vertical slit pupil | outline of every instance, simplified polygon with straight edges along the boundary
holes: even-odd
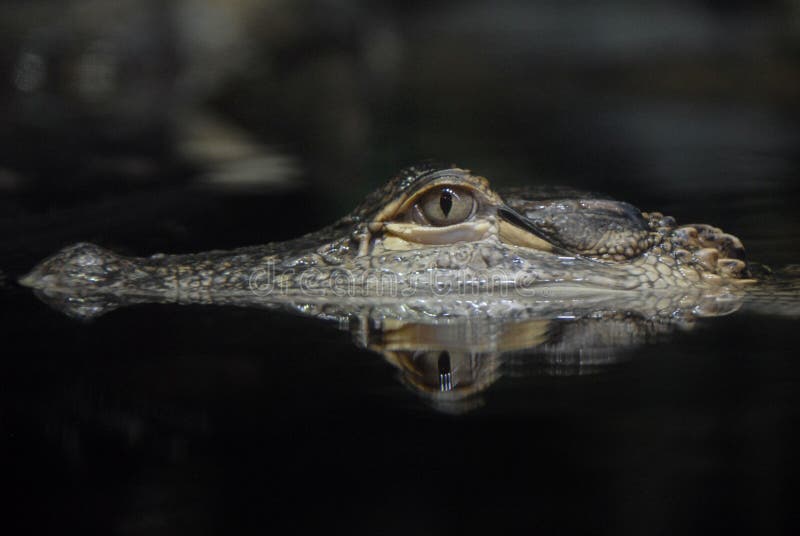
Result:
[[[441,194],[440,199],[440,207],[445,217],[447,217],[452,207],[452,192],[448,189],[444,189]]]

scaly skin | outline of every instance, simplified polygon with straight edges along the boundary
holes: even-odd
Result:
[[[124,302],[148,301],[250,305],[256,303],[303,301],[309,303],[383,303],[430,299],[442,314],[460,314],[510,290],[524,297],[544,290],[566,294],[601,291],[692,290],[740,282],[749,277],[740,240],[708,225],[677,226],[672,218],[656,213],[643,214],[628,204],[563,192],[543,193],[517,189],[501,196],[490,189],[486,180],[459,169],[409,168],[367,198],[354,212],[325,229],[291,241],[238,249],[182,255],[159,254],[148,257],[124,257],[86,242],[67,247],[41,263],[20,282],[47,294],[94,295],[112,296]],[[473,216],[459,225],[431,226],[411,221],[408,206],[428,188],[441,185],[463,187],[478,199]],[[445,303],[451,295],[452,306]]]

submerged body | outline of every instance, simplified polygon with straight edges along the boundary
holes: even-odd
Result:
[[[487,180],[462,169],[409,168],[367,198],[352,214],[317,232],[286,242],[231,250],[182,255],[159,254],[144,258],[123,257],[85,242],[68,247],[43,262],[20,282],[43,291],[79,294],[97,294],[162,299],[171,301],[235,303],[237,299],[251,300],[254,295],[264,300],[304,297],[312,301],[332,301],[361,298],[373,300],[451,295],[480,301],[480,297],[513,291],[522,296],[540,290],[566,293],[615,290],[629,291],[700,288],[744,281],[748,276],[743,247],[737,238],[708,225],[677,226],[673,218],[656,213],[643,213],[626,203],[563,191],[515,190],[503,195],[493,192]]]

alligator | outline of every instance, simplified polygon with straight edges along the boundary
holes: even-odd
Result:
[[[736,286],[752,282],[741,240],[708,224],[677,225],[674,218],[656,212],[644,213],[628,203],[567,190],[514,190],[503,193],[494,192],[486,179],[463,169],[420,166],[406,169],[370,195],[353,212],[328,227],[290,241],[230,250],[178,255],[157,254],[147,257],[125,257],[87,242],[69,246],[39,264],[19,282],[42,292],[77,296],[102,295],[119,299],[205,303],[240,304],[302,300],[309,303],[418,303],[429,297],[428,303],[450,302],[438,312],[443,315],[491,313],[490,296],[571,295],[588,291],[630,292]]]
[[[755,285],[764,270],[747,261],[741,240],[708,224],[678,225],[672,217],[656,212],[644,213],[628,203],[564,188],[493,190],[486,179],[461,168],[425,165],[407,168],[370,195],[351,213],[326,228],[290,241],[230,250],[177,255],[157,254],[147,257],[126,257],[90,243],[72,244],[46,259],[19,281],[53,306],[71,316],[88,320],[121,306],[143,303],[217,304],[281,309],[338,322],[352,334],[358,346],[379,353],[399,370],[404,383],[449,412],[473,407],[477,395],[500,376],[501,363],[520,352],[541,357],[545,369],[555,365],[555,373],[584,373],[621,360],[625,352],[675,329],[691,327],[697,318],[725,315],[741,308],[746,295],[762,296],[749,305],[769,311],[778,295],[790,301],[780,311],[799,316],[797,277],[786,288]]]

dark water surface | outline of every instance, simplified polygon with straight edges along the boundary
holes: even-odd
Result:
[[[800,262],[800,36],[795,2],[524,2],[369,3],[168,1],[64,2],[8,2],[0,8],[0,331],[0,480],[4,488],[2,534],[281,534],[315,530],[400,534],[483,532],[629,534],[796,533],[800,435],[800,359],[796,294],[655,335],[638,345],[606,345],[602,353],[518,351],[492,363],[492,381],[465,406],[452,407],[414,389],[397,368],[333,323],[266,310],[207,306],[137,305],[82,323],[48,307],[15,281],[44,257],[69,244],[86,240],[129,255],[226,249],[295,237],[340,218],[405,164],[432,157],[473,169],[499,187],[547,183],[605,192],[645,209],[675,216],[679,223],[708,222],[742,238],[750,259],[777,269]],[[566,334],[573,324],[562,318],[555,327]]]
[[[14,523],[38,532],[67,526],[124,533],[188,533],[262,531],[277,526],[375,528],[394,533],[522,526],[561,531],[573,528],[621,534],[701,532],[744,528],[778,534],[793,526],[800,404],[797,318],[743,313],[701,320],[689,330],[677,330],[637,348],[620,349],[617,361],[583,369],[519,352],[501,364],[500,377],[464,412],[446,412],[399,381],[399,373],[376,353],[354,347],[350,334],[322,321],[266,311],[204,306],[144,305],[118,310],[87,324],[72,320],[47,307],[11,280],[5,282],[2,312],[5,344],[2,377],[5,482],[14,490]],[[308,207],[319,201],[298,195],[259,198],[187,193],[171,217],[182,224],[152,239],[160,217],[142,226],[141,232],[127,224],[104,235],[140,254],[151,240],[176,251],[217,247],[230,242],[283,238],[286,210],[268,210],[283,205]],[[753,258],[781,261],[799,257],[797,233],[772,233],[763,227],[738,231]],[[738,200],[735,216],[767,224],[791,216],[796,200],[756,191],[752,207]],[[698,199],[680,203],[679,210],[714,222],[707,209],[725,219],[717,204]],[[45,251],[8,257],[28,267]],[[48,250],[62,237],[41,238]]]

